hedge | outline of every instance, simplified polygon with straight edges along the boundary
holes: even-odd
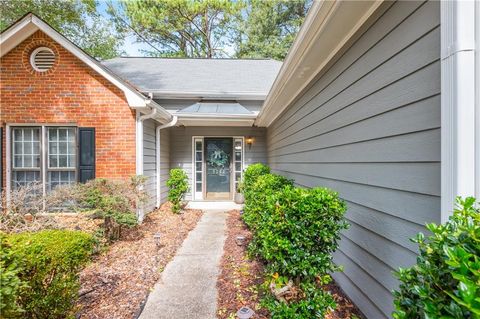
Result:
[[[36,233],[0,234],[2,243],[2,250],[0,263],[2,274],[8,273],[10,278],[8,286],[2,285],[0,290],[2,299],[0,311],[7,313],[9,318],[64,318],[72,316],[74,312],[74,305],[78,295],[79,286],[78,275],[79,271],[89,260],[94,248],[94,240],[91,235],[78,231],[56,230],[45,230]]]
[[[279,175],[269,173],[271,169],[261,164],[256,164],[248,167],[244,175],[243,191],[245,196],[245,204],[243,218],[253,233],[253,238],[249,246],[250,253],[263,260],[266,265],[267,279],[264,287],[272,291],[263,301],[263,305],[269,310],[273,318],[321,318],[335,303],[331,294],[323,290],[321,286],[331,281],[329,273],[340,269],[332,261],[332,253],[337,249],[340,231],[349,227],[344,218],[346,206],[337,193],[326,188],[315,188],[309,189],[294,187],[293,181]],[[297,294],[288,301],[278,299],[273,293],[272,287],[280,288],[290,285]]]

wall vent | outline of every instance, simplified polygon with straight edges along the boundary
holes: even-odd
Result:
[[[51,69],[53,66],[55,62],[55,57],[56,59],[54,52],[50,49],[46,47],[39,47],[33,51],[30,58],[30,62],[34,70],[40,72],[45,72]]]

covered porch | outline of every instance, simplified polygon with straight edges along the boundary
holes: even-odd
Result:
[[[250,164],[260,162],[265,164],[267,160],[266,151],[266,128],[240,126],[182,126],[161,130],[160,137],[160,191],[162,203],[167,199],[168,189],[166,185],[170,169],[180,168],[185,171],[189,179],[190,190],[186,196],[187,201],[233,201],[235,192],[242,177],[244,169]]]

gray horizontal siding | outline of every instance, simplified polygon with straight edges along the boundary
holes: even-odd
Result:
[[[274,171],[294,179],[297,185],[303,187],[325,186],[336,190],[349,206],[346,216],[352,227],[343,232],[339,250],[335,253],[335,261],[345,266],[345,271],[333,275],[337,281],[368,318],[389,318],[393,309],[391,290],[398,286],[391,272],[399,267],[406,267],[415,262],[417,249],[408,239],[424,229],[425,222],[438,222],[440,218],[440,17],[439,2],[432,1],[424,2],[401,1],[388,4],[386,10],[331,67],[304,92],[267,130],[267,142],[268,162]]]
[[[214,136],[227,137],[234,136],[253,137],[254,141],[252,147],[245,146],[245,166],[255,163],[267,163],[266,148],[266,142],[265,137],[266,131],[264,128],[244,127],[176,127],[171,129],[170,143],[171,143],[170,168],[183,168],[189,177],[190,187],[192,187],[192,136]],[[185,198],[190,201],[193,198],[190,191]]]
[[[155,209],[156,203],[156,139],[155,134],[156,122],[150,119],[143,122],[143,174],[147,179],[145,185],[145,189],[148,195],[148,200],[145,207],[147,212]]]

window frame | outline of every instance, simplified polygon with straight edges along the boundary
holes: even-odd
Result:
[[[7,141],[7,144],[10,144],[11,150],[11,154],[7,160],[10,161],[11,168],[11,172],[9,173],[11,181],[8,185],[14,189],[17,187],[13,184],[16,182],[13,178],[15,172],[39,172],[39,178],[38,182],[43,184],[43,174],[42,176],[43,159],[42,152],[43,154],[42,135],[42,127],[37,125],[34,126],[23,126],[19,127],[15,126],[10,129],[10,137],[11,137],[10,141]],[[20,130],[22,129],[32,129],[30,130],[38,129],[39,137],[39,160],[40,162],[38,167],[15,167],[15,156],[17,155],[15,152],[15,141],[16,143],[14,131],[16,130]],[[25,156],[25,152],[22,152],[21,156]],[[21,143],[25,142],[23,137]],[[33,155],[32,153],[28,155]]]
[[[75,171],[75,176],[74,180],[76,181],[78,177],[78,125],[75,123],[46,123],[42,124],[34,123],[6,123],[6,165],[7,163],[6,172],[6,179],[7,201],[8,203],[10,200],[10,193],[14,185],[13,175],[14,171],[28,171],[24,169],[14,168],[13,158],[14,154],[13,146],[14,148],[13,132],[15,129],[24,128],[40,128],[40,170],[34,168],[33,171],[40,171],[40,177],[39,182],[41,183],[44,196],[47,192],[48,188],[47,177],[48,171]],[[74,140],[75,158],[74,168],[65,168],[49,170],[47,162],[48,160],[48,136],[47,134],[48,128],[73,128],[75,136]]]

